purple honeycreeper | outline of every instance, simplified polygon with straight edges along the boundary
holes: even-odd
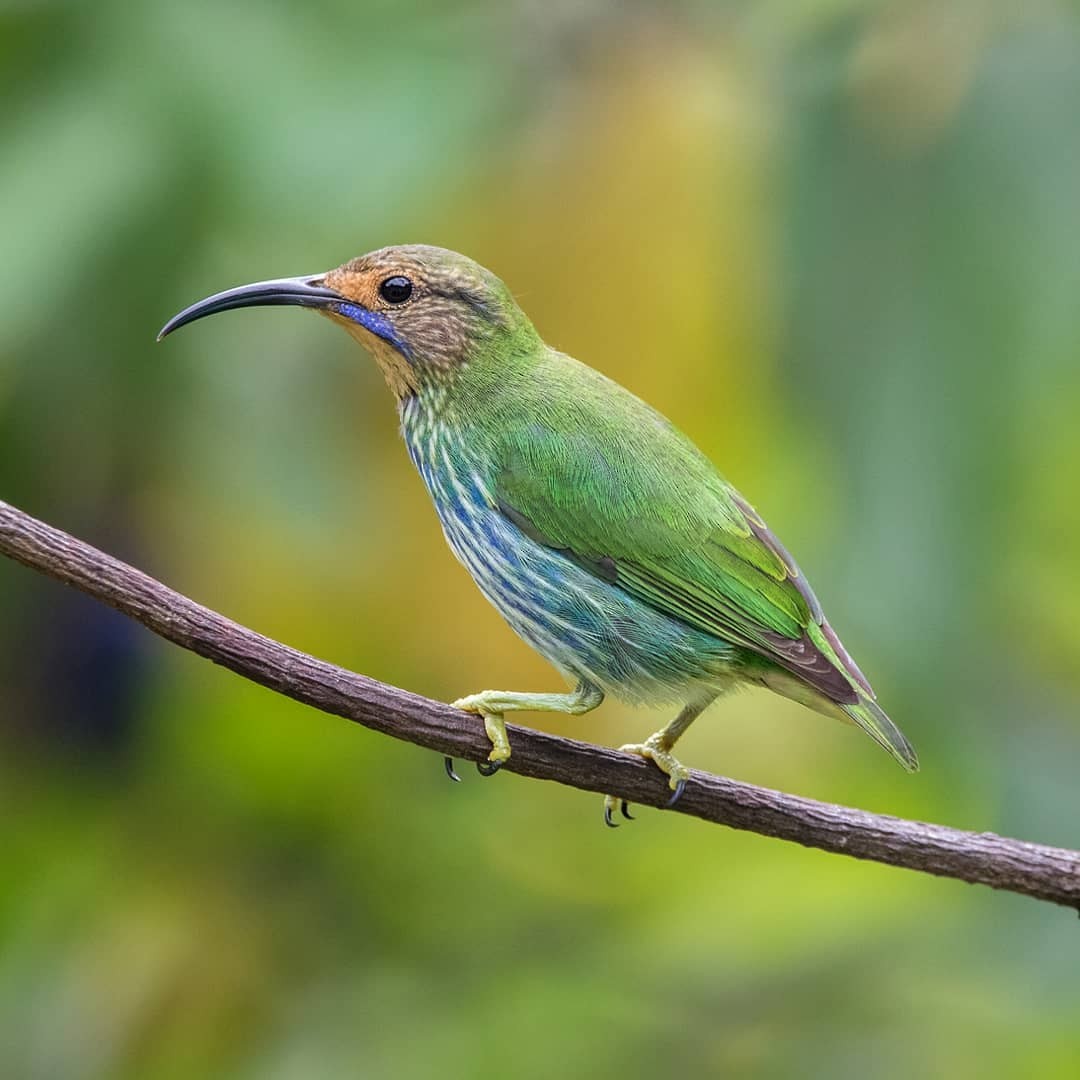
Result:
[[[668,776],[674,804],[686,786],[688,771],[671,753],[678,738],[716,698],[741,685],[763,686],[823,714],[855,722],[909,772],[919,768],[915,750],[876,702],[870,684],[840,642],[796,562],[755,510],[673,424],[619,384],[545,344],[502,280],[465,256],[432,246],[410,245],[379,249],[323,274],[259,282],[213,295],[176,315],[159,337],[203,316],[243,306],[293,305],[311,308],[342,326],[374,357],[396,399],[407,449],[431,496],[448,544],[484,594],[517,633],[560,671],[575,688],[566,694],[484,690],[453,703],[482,717],[492,746],[483,774],[495,772],[512,755],[503,716],[521,710],[583,714],[597,707],[608,693],[632,703],[675,703],[682,709],[666,728],[621,750],[649,759]],[[616,807],[629,817],[626,804],[609,797],[603,811],[609,825]]]

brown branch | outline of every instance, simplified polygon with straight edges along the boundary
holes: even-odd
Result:
[[[205,657],[246,678],[303,703],[445,755],[480,761],[490,748],[479,719],[439,703],[340,668],[268,639],[177,593],[143,573],[0,501],[0,553],[71,586],[123,612],[165,639]],[[1080,910],[1080,852],[1012,840],[989,833],[974,833],[814,801],[695,771],[676,810],[709,821],[834,852],[1016,892]],[[589,791],[614,794],[634,803],[662,807],[670,793],[658,771],[632,756],[515,726],[509,728],[513,751],[506,770]]]

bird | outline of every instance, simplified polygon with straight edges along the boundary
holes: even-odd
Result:
[[[648,738],[619,748],[651,762],[667,776],[673,806],[686,787],[690,772],[672,753],[678,739],[714,700],[741,686],[761,686],[828,716],[855,723],[909,772],[918,770],[917,752],[876,701],[871,685],[839,640],[803,572],[762,517],[685,434],[649,405],[607,376],[546,344],[503,280],[468,257],[440,247],[412,243],[373,250],[325,273],[262,281],[216,293],[180,311],[160,330],[159,339],[207,315],[244,307],[288,305],[310,308],[343,328],[370,353],[394,396],[407,452],[427,489],[450,548],[513,630],[559,671],[573,688],[560,694],[486,690],[460,698],[452,705],[482,718],[491,747],[480,773],[494,774],[512,756],[504,716],[523,710],[583,715],[610,695],[629,704],[678,706],[676,718]],[[602,813],[610,826],[616,810],[632,819],[626,801],[606,796]]]

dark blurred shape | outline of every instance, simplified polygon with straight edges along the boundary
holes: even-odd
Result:
[[[33,746],[35,754],[75,760],[80,768],[123,763],[131,749],[139,726],[139,694],[146,677],[149,654],[148,634],[132,620],[64,585],[37,576],[21,595],[22,624],[8,640],[5,659],[5,693],[19,708],[3,710],[0,717],[25,746]],[[115,507],[106,525],[84,522],[77,530],[82,536],[95,537],[97,545],[138,565],[132,534]],[[2,572],[18,572],[11,565]]]

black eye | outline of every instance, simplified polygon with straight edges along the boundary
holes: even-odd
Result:
[[[379,294],[387,302],[393,304],[403,303],[409,299],[413,291],[413,284],[409,279],[403,276],[393,276],[383,281],[379,287]]]

